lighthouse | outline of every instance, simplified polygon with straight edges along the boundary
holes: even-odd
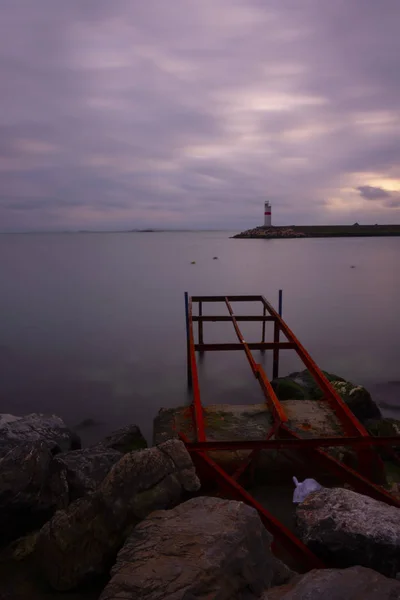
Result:
[[[271,227],[271,206],[268,200],[265,202],[264,213],[264,226],[267,227]]]

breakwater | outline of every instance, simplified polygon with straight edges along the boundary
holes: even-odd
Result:
[[[232,237],[235,238],[259,239],[282,238],[314,238],[337,237],[373,237],[400,236],[400,225],[363,225],[355,224],[353,225],[318,225],[304,226],[300,225],[296,226],[258,227],[244,231]]]

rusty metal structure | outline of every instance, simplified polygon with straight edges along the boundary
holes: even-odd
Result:
[[[357,491],[391,505],[400,507],[400,501],[378,484],[383,482],[383,462],[374,447],[383,446],[392,453],[393,460],[400,461],[392,447],[399,444],[399,437],[372,437],[353,414],[323,373],[282,318],[282,294],[279,298],[279,313],[262,295],[234,296],[190,296],[185,292],[188,369],[188,382],[192,392],[191,414],[195,433],[195,441],[190,441],[184,433],[180,434],[198,470],[200,478],[212,479],[217,485],[221,495],[245,502],[257,510],[264,525],[274,537],[274,542],[293,556],[304,571],[325,566],[296,536],[262,505],[240,484],[239,480],[247,469],[251,470],[260,452],[267,449],[289,450],[294,448],[306,459],[311,460]],[[251,369],[260,386],[266,404],[273,417],[273,425],[263,440],[207,441],[197,366],[196,352],[239,351],[244,352]],[[337,437],[302,437],[290,428],[284,406],[279,400],[262,366],[256,362],[251,350],[273,351],[273,378],[278,377],[280,352],[294,350],[324,395],[322,400],[328,403],[341,425],[344,435]],[[237,338],[237,343],[205,343],[203,329],[204,322],[231,322]],[[208,453],[217,450],[249,450],[248,457],[233,474],[229,474],[210,457]],[[350,447],[357,457],[357,469],[352,468],[326,452],[326,448]],[[261,342],[246,342],[239,327],[239,322],[258,322],[262,324]],[[232,305],[236,303],[256,302],[260,304],[261,315],[236,315]],[[225,306],[227,315],[203,315],[203,305],[216,303]],[[266,322],[273,323],[273,341],[266,341]],[[194,323],[198,324],[198,341],[195,342]],[[195,315],[193,311],[194,305],[199,306]]]

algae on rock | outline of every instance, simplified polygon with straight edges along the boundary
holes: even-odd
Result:
[[[356,417],[362,422],[368,419],[378,419],[382,416],[376,403],[372,399],[370,393],[362,386],[356,385],[334,374],[322,371],[325,376],[347,405]],[[312,400],[318,400],[323,399],[323,393],[308,370],[303,370],[305,371],[292,373],[285,377],[275,379],[271,383],[279,400],[293,400],[297,399]]]

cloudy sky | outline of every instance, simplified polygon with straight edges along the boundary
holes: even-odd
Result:
[[[272,201],[274,224],[400,222],[400,0],[121,0],[0,0],[0,231],[79,229],[129,229],[139,227],[241,229],[261,224],[264,199]]]

